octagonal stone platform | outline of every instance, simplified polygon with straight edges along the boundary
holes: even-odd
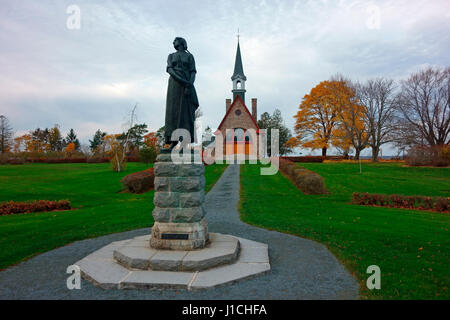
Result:
[[[268,272],[270,268],[267,244],[257,242],[237,237],[215,233],[210,233],[211,244],[206,248],[193,251],[157,250],[153,254],[149,246],[150,235],[142,236],[127,240],[114,242],[94,252],[76,263],[79,267],[84,278],[105,289],[159,289],[163,288],[197,290],[209,288],[224,284],[231,283]],[[152,266],[161,267],[162,264],[166,268],[171,265],[177,271],[146,269]],[[224,262],[232,257],[232,250],[238,251],[233,261]],[[217,259],[213,267],[210,263]],[[163,264],[155,261],[166,261]],[[185,264],[185,269],[180,268]],[[218,265],[217,261],[223,261]],[[211,265],[207,270],[207,265]]]
[[[150,236],[142,237],[137,237],[129,241],[122,246],[114,250],[113,255],[114,259],[124,267],[144,270],[171,271],[200,271],[226,264],[230,264],[236,261],[239,253],[240,245],[238,239],[229,235],[215,234],[213,241],[211,241],[203,249],[186,251],[180,250],[160,250],[150,247],[148,240]]]

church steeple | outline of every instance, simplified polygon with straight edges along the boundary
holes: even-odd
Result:
[[[234,71],[233,75],[232,75],[231,79],[233,83],[233,100],[235,99],[236,95],[240,95],[244,102],[245,104],[245,91],[246,93],[245,86],[246,77],[244,74],[241,55],[240,49],[239,38],[239,34],[238,37],[238,42],[235,62]]]

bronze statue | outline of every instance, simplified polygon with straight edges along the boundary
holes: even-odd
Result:
[[[171,141],[171,136],[173,131],[179,128],[188,130],[191,136],[191,142],[194,142],[194,130],[195,112],[199,105],[196,91],[193,84],[195,80],[196,72],[194,57],[187,49],[187,43],[184,38],[176,37],[173,43],[174,47],[177,51],[173,53],[169,54],[167,64],[167,71],[170,75],[168,83],[168,87],[166,103],[165,130],[165,143],[170,145],[169,149],[172,149],[179,141]]]

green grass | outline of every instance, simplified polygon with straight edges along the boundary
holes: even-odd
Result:
[[[0,216],[0,270],[40,253],[65,245],[74,241],[119,232],[146,227],[153,225],[153,191],[142,194],[120,193],[122,187],[120,181],[123,176],[147,168],[143,163],[128,163],[126,171],[121,173],[111,172],[109,164],[38,164],[10,166],[0,166],[0,201],[54,200],[69,199],[74,210]],[[225,169],[226,165],[212,165],[206,167],[205,175],[206,179],[206,192],[210,189]]]
[[[423,211],[360,206],[350,204],[352,192],[368,192],[390,194],[437,196],[450,196],[450,171],[446,168],[416,168],[404,167],[400,164],[363,164],[363,173],[359,174],[359,165],[351,163],[306,163],[302,166],[323,176],[330,194],[321,196],[303,195],[289,180],[279,173],[272,176],[261,176],[259,170],[261,166],[247,165],[241,167],[241,198],[240,207],[241,217],[245,222],[270,229],[293,234],[318,241],[326,245],[359,281],[361,298],[380,299],[449,299],[450,269],[450,215]],[[365,271],[369,265],[378,265],[381,270],[381,289],[369,291],[366,287],[366,281],[369,275]]]

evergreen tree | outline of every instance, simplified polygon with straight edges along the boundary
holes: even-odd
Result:
[[[0,115],[0,153],[5,153],[9,151],[10,151],[12,144],[12,135],[13,137],[12,129],[9,123],[9,121],[7,117],[3,115]]]
[[[107,134],[106,132],[102,132],[101,130],[97,130],[94,135],[92,140],[89,140],[91,152],[95,152],[98,147],[103,144],[104,139]]]
[[[77,152],[80,148],[80,144],[78,138],[77,140],[77,135],[75,134],[74,129],[71,128],[65,139],[65,145],[67,145],[71,143],[74,143],[75,147],[75,149]]]
[[[271,150],[271,129],[279,129],[279,154],[284,155],[292,152],[292,149],[285,144],[292,136],[290,129],[285,126],[281,113],[280,109],[275,109],[272,115],[266,112],[262,113],[260,120],[258,120],[258,127],[261,129],[267,129],[267,146],[268,156],[272,155]]]
[[[122,133],[117,139],[123,143],[124,143],[128,136],[129,151],[130,151],[134,149],[139,150],[139,149],[144,143],[144,135],[148,132],[147,127],[148,126],[144,123],[145,124],[137,124],[132,127],[126,132]]]

